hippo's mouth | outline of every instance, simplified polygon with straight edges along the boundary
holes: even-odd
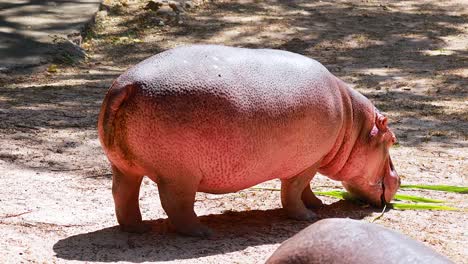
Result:
[[[385,207],[387,204],[387,202],[385,196],[385,187],[384,180],[382,177],[381,184],[382,193],[380,197],[381,203],[381,207]],[[389,159],[389,164],[390,170],[388,171],[393,172],[395,171],[393,163],[391,159]]]
[[[380,197],[381,203],[381,207],[385,207],[387,204],[385,197],[385,186],[383,180],[381,184],[382,189],[382,193]]]

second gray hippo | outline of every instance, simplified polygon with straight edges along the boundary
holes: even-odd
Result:
[[[283,243],[273,254],[267,261],[266,264],[336,264],[340,263],[347,264],[448,264],[453,262],[421,243],[396,232],[375,224],[349,219],[327,219],[316,222]]]

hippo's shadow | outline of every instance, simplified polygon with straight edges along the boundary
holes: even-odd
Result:
[[[188,259],[239,251],[251,246],[280,243],[292,236],[312,223],[312,222],[289,220],[282,209],[276,209],[264,211],[257,210],[238,212],[228,212],[216,215],[201,216],[200,220],[215,231],[215,235],[208,239],[185,237],[175,234],[168,226],[166,218],[147,222],[152,225],[152,231],[146,234],[133,234],[121,232],[117,226],[106,228],[96,231],[72,236],[58,241],[53,247],[57,257],[70,260],[112,262],[119,261],[141,262],[146,261],[167,261],[179,259]],[[320,218],[328,218],[332,217],[360,219],[376,211],[369,208],[363,208],[345,201],[339,201],[321,208],[318,212]]]

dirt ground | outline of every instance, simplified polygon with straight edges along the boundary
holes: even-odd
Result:
[[[193,1],[197,5],[176,16],[169,12],[155,12],[143,9],[147,1],[122,1],[107,0],[97,15],[95,24],[89,28],[82,44],[89,54],[87,62],[70,66],[58,65],[57,70],[44,68],[31,72],[0,74],[0,263],[58,263],[72,261],[101,262],[126,261],[130,262],[209,263],[262,263],[282,242],[311,223],[288,220],[280,209],[279,191],[250,190],[224,195],[198,194],[195,209],[202,221],[216,232],[210,240],[177,236],[168,226],[165,214],[161,207],[155,184],[146,179],[142,186],[140,202],[144,219],[152,223],[152,232],[141,235],[122,233],[117,229],[112,199],[110,169],[97,139],[96,120],[102,99],[112,80],[132,65],[154,54],[179,45],[195,43],[214,43],[244,47],[285,49],[317,59],[333,73],[346,81],[373,101],[378,108],[387,114],[400,143],[391,150],[395,166],[405,184],[430,184],[467,185],[468,163],[468,1],[356,1]],[[376,222],[420,241],[458,263],[467,263],[468,204],[466,195],[431,191],[399,191],[405,193],[446,200],[461,211],[409,211],[389,210]],[[380,214],[379,210],[361,207],[344,201],[322,197],[327,206],[318,211],[319,217],[347,217],[369,221]],[[318,175],[313,182],[314,189],[325,190],[340,187],[339,183]],[[277,180],[260,185],[267,187],[280,187]]]

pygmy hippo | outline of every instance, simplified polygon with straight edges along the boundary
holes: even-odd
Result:
[[[157,183],[162,206],[178,232],[188,235],[201,236],[210,234],[209,229],[199,223],[193,208],[196,191],[218,194],[235,192],[275,178],[281,179],[281,202],[290,218],[305,220],[314,218],[315,214],[310,209],[321,205],[321,201],[312,193],[309,183],[317,172],[342,182],[350,193],[378,206],[391,200],[399,186],[399,178],[394,169],[388,148],[397,140],[387,126],[387,118],[378,112],[369,100],[334,76],[319,62],[301,55],[279,50],[238,48],[213,45],[195,45],[172,49],[153,56],[132,67],[115,80],[104,99],[98,121],[99,138],[113,169],[113,193],[117,219],[123,230],[142,233],[148,229],[142,222],[138,201],[140,185],[144,174]]]
[[[273,254],[267,261],[266,264],[310,264],[333,263],[364,264],[362,263],[409,264],[442,264],[452,263],[451,261],[419,242],[411,239],[401,234],[378,225],[350,219],[335,219],[331,218],[316,222],[283,243]]]

